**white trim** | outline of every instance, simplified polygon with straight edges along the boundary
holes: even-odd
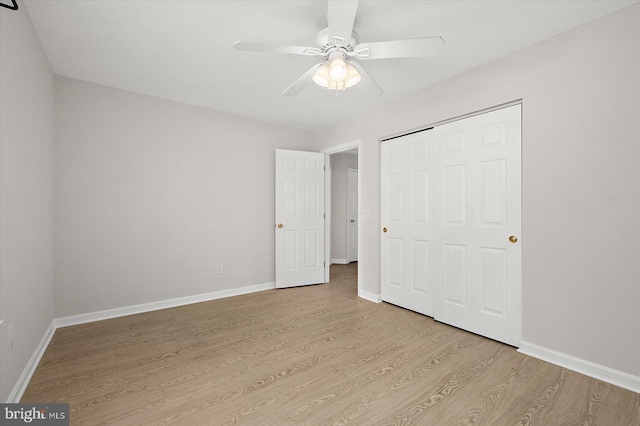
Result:
[[[409,130],[403,131],[379,138],[378,143],[404,136],[414,133],[424,131],[434,127],[465,119],[497,110],[510,107],[516,105],[520,105],[523,103],[522,99],[512,101],[508,102],[483,109],[474,111],[473,112],[450,118]]]
[[[374,303],[381,303],[382,301],[381,295],[368,292],[364,290],[360,289],[358,289],[358,295],[359,297]]]
[[[332,217],[331,213],[332,209],[332,199],[331,195],[332,191],[332,172],[331,157],[329,154],[325,154],[325,190],[324,194],[325,200],[325,246],[324,256],[325,261],[329,263],[329,265],[325,265],[325,272],[324,283],[330,283],[330,278],[331,252],[332,240],[331,236],[332,222]]]
[[[331,259],[331,264],[347,264],[350,263],[346,260],[348,259]]]
[[[275,289],[275,282],[267,283],[208,293],[142,304],[88,313],[58,318],[55,320],[57,328],[81,324],[108,319],[169,308],[208,301],[266,290]]]
[[[518,352],[568,369],[585,375],[635,392],[640,394],[640,377],[636,376],[582,359],[560,352],[527,342],[522,341]]]
[[[319,152],[330,155],[353,149],[354,148],[358,148],[358,155],[360,155],[360,148],[361,138],[356,140],[352,141],[338,145],[323,149]]]
[[[19,403],[34,372],[46,350],[56,330],[55,318],[50,324],[43,336],[40,342],[15,385],[6,402],[9,403]]]

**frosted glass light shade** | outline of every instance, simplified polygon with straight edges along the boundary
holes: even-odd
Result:
[[[348,63],[347,64],[347,75],[345,81],[345,85],[347,88],[352,87],[357,84],[361,80],[361,76],[357,71],[354,66]]]
[[[332,60],[329,69],[329,75],[330,79],[337,82],[342,81],[346,78],[348,72],[346,63],[343,59],[338,57]]]
[[[320,86],[326,88],[329,86],[331,81],[329,77],[329,62],[325,62],[321,67],[320,66],[313,75],[312,78],[315,83]]]

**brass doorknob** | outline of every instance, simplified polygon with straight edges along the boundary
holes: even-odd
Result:
[[[518,240],[518,238],[517,237],[512,235],[512,236],[509,237],[509,241],[512,243],[516,243]]]
[[[278,228],[282,228],[283,226],[283,224],[282,223],[278,223],[277,226]]]
[[[383,229],[383,233],[386,233],[387,232],[387,228],[385,226]]]

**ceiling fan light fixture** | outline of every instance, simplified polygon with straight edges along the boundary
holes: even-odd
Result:
[[[312,77],[313,81],[318,85],[324,88],[326,88],[330,85],[331,81],[329,75],[329,62],[325,62],[315,72]]]
[[[331,76],[331,66],[336,59],[324,62],[312,75],[312,80],[321,87],[331,90],[345,91],[346,89],[355,85],[361,80],[361,76],[352,64],[341,59],[344,64],[343,68],[346,71],[343,78],[339,80],[334,80]]]

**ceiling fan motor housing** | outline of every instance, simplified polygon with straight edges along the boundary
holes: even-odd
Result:
[[[359,39],[358,34],[354,31],[352,31],[351,36],[349,40],[343,40],[337,37],[329,37],[328,27],[319,32],[316,38],[316,45],[325,53],[329,53],[330,50],[343,49],[347,52],[352,52],[359,43]]]

